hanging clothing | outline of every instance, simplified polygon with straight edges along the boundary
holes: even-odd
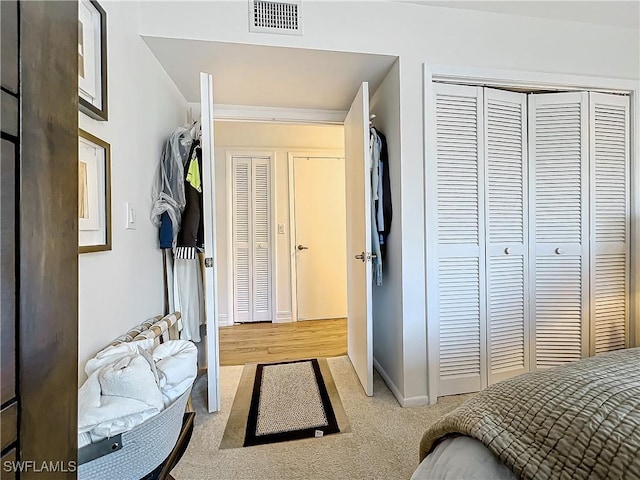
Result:
[[[181,318],[179,324],[181,338],[197,342],[201,341],[200,334],[200,326],[205,321],[204,308],[203,275],[198,250],[204,246],[204,238],[202,198],[202,156],[199,139],[200,133],[199,121],[191,125],[178,128],[169,137],[164,146],[153,190],[153,206],[151,214],[152,221],[159,229],[160,248],[164,249],[163,256],[166,299],[165,305],[172,311],[181,311]]]
[[[381,287],[382,283],[382,255],[380,247],[380,239],[377,221],[377,206],[380,185],[379,180],[380,167],[379,163],[380,159],[380,149],[379,138],[373,126],[370,130],[370,141],[369,145],[370,161],[371,187],[371,251],[374,255],[372,258],[373,278],[376,285]]]
[[[152,193],[153,203],[151,215],[151,219],[154,225],[164,230],[165,234],[170,231],[172,240],[171,246],[176,246],[178,234],[180,228],[182,212],[186,204],[186,200],[184,180],[184,164],[189,155],[194,138],[192,128],[181,127],[175,130],[166,142],[160,160]]]
[[[197,342],[201,342],[200,331],[200,325],[205,322],[204,306],[203,275],[198,252],[204,247],[203,207],[201,178],[200,173],[202,169],[202,153],[199,140],[195,139],[192,143],[190,151],[184,162],[184,169],[187,173],[183,179],[185,192],[185,205],[177,241],[177,246],[174,250],[174,285],[176,309],[182,313],[180,338]]]
[[[378,229],[380,233],[380,241],[383,258],[385,257],[387,238],[390,232],[393,214],[390,182],[388,153],[386,137],[376,130],[380,144],[380,179],[379,183],[381,192],[379,195],[377,207],[378,217]]]
[[[197,158],[191,158],[186,179],[189,184],[196,190],[200,193],[202,193],[202,188],[200,172],[199,163]]]
[[[179,326],[181,339],[201,342],[200,331],[200,325],[205,324],[203,282],[199,256],[195,247],[179,247],[174,250],[174,268],[173,272],[174,288],[174,305],[176,310],[181,312],[181,318]]]
[[[190,158],[187,162],[189,166],[184,180],[186,196],[185,208],[182,214],[182,222],[177,241],[177,246],[182,247],[193,247],[204,248],[203,202],[200,175],[202,169],[202,154],[199,139],[193,142]],[[197,189],[194,184],[201,188]]]
[[[370,132],[370,165],[372,196],[372,241],[371,250],[375,256],[372,260],[374,281],[378,287],[382,285],[383,262],[385,255],[387,237],[391,227],[392,213],[387,145],[385,137],[371,125]]]
[[[371,200],[371,205],[372,213],[371,232],[372,244],[371,249],[374,256],[372,259],[372,270],[374,282],[378,286],[382,286],[383,282],[382,272],[383,274],[382,265],[383,260],[379,238],[379,234],[377,228],[377,223],[375,219],[376,208],[375,201]]]

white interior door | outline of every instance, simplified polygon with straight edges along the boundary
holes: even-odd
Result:
[[[530,331],[528,301],[529,288],[528,263],[528,230],[527,213],[528,209],[527,150],[527,94],[484,88],[485,205],[486,227],[486,284],[488,385],[527,372],[529,368]]]
[[[363,82],[351,106],[344,122],[346,175],[347,248],[348,321],[348,355],[353,366],[367,395],[373,396],[373,343],[372,320],[372,275],[371,252],[371,188],[369,142],[369,99],[368,82]]]
[[[598,354],[624,348],[629,345],[629,273],[630,269],[629,246],[630,213],[629,164],[629,97],[591,92],[589,96],[590,122],[590,231],[591,319],[590,354]]]
[[[202,136],[201,141],[203,170],[202,175],[205,254],[204,286],[205,298],[207,369],[208,395],[208,412],[220,411],[219,372],[219,352],[217,290],[217,271],[218,265],[216,251],[216,219],[215,196],[214,139],[213,127],[214,123],[213,112],[213,76],[202,72],[200,76],[201,96],[201,114]]]
[[[438,379],[438,396],[478,391],[486,386],[486,313],[485,230],[485,221],[483,204],[485,185],[484,179],[483,92],[482,87],[436,84],[434,88],[437,131],[436,144],[437,161],[429,181],[436,198],[431,208],[435,210],[437,224],[433,279],[438,291],[431,307],[437,316],[438,337],[436,370]]]
[[[347,314],[347,276],[345,170],[344,158],[294,157],[292,162],[295,212],[295,239],[297,316],[297,320],[345,318]]]
[[[530,246],[534,248],[530,256],[530,271],[532,288],[531,315],[533,329],[532,368],[543,369],[588,356],[589,282],[589,201],[588,112],[588,94],[584,92],[565,93],[533,94],[529,96],[529,113],[530,223]]]

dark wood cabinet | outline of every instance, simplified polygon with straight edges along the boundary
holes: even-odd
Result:
[[[1,128],[2,132],[0,253],[1,257],[1,384],[2,461],[31,461],[37,466],[45,462],[58,462],[61,467],[54,478],[75,478],[74,465],[77,453],[77,365],[78,259],[77,255],[78,121],[78,59],[77,55],[78,7],[76,2],[56,1],[42,2],[2,0],[1,5]],[[17,474],[2,468],[2,478],[41,478],[43,474],[34,467]]]

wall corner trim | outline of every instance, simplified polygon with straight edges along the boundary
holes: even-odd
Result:
[[[420,396],[405,398],[387,373],[374,356],[373,362],[375,369],[382,378],[386,385],[391,391],[402,408],[409,407],[420,406],[429,404],[429,396]]]

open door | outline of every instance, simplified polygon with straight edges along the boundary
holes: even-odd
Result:
[[[367,395],[373,396],[373,343],[372,320],[372,294],[371,211],[371,183],[369,149],[369,99],[368,82],[363,82],[344,121],[346,178],[347,245],[348,333],[348,355],[353,366]]]
[[[201,141],[203,170],[202,175],[205,256],[204,280],[206,333],[207,377],[208,412],[220,411],[219,373],[219,354],[217,288],[217,271],[218,265],[216,251],[216,224],[215,187],[213,111],[213,77],[205,73],[200,73],[201,99],[201,116],[202,136]]]

